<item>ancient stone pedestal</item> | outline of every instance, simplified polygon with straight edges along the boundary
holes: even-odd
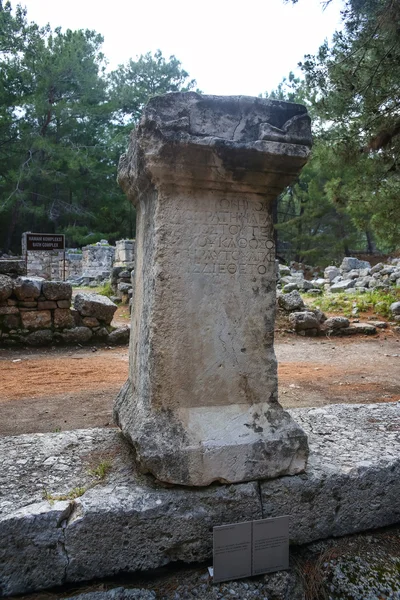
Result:
[[[300,171],[307,159],[311,145],[310,122],[304,106],[256,98],[203,96],[193,93],[177,93],[154,98],[147,105],[139,127],[133,134],[129,151],[120,161],[119,182],[137,209],[135,302],[132,319],[129,379],[116,400],[114,413],[116,421],[134,445],[140,469],[154,474],[158,479],[177,484],[203,486],[215,481],[236,482],[300,473],[305,468],[308,451],[306,435],[277,402],[277,373],[273,342],[275,311],[275,261],[272,222],[272,202]]]

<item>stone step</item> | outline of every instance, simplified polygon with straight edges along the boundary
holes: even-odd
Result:
[[[336,405],[320,408],[305,408],[288,411],[307,433],[310,447],[308,466],[304,474],[267,481],[193,488],[172,487],[160,484],[153,477],[139,474],[135,469],[131,448],[117,429],[95,429],[0,438],[2,466],[0,473],[0,588],[3,596],[31,592],[59,585],[159,567],[174,561],[196,562],[212,559],[212,526],[289,514],[290,518],[290,539],[294,545],[375,528],[400,522],[400,402],[390,404],[358,405]]]

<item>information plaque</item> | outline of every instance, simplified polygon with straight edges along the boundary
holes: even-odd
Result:
[[[238,579],[275,571],[289,569],[289,516],[278,517],[228,525],[213,527],[213,581],[216,583],[229,580]]]
[[[42,251],[65,250],[65,236],[62,234],[46,234],[26,233],[26,247],[27,251]]]

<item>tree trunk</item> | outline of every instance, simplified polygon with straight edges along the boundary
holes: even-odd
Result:
[[[5,247],[4,249],[7,253],[11,248],[13,238],[18,220],[19,215],[19,211],[21,204],[21,200],[16,200],[13,207],[10,221],[6,238],[5,243]]]
[[[369,230],[366,230],[365,234],[366,236],[367,248],[366,250],[368,254],[374,254],[376,250],[376,249],[372,234]]]

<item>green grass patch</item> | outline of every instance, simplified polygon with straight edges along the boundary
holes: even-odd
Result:
[[[56,501],[62,501],[73,500],[81,496],[86,492],[87,488],[83,487],[76,487],[70,491],[65,494],[61,495],[54,495],[50,493],[45,489],[43,493],[43,499],[47,500],[51,505]]]
[[[106,282],[103,286],[99,286],[96,291],[98,294],[106,296],[106,297],[110,298],[115,295],[114,291],[111,286],[111,282]]]
[[[339,313],[348,317],[352,315],[352,311],[356,308],[359,313],[373,311],[377,315],[384,317],[390,317],[390,305],[400,299],[400,290],[393,290],[387,291],[386,290],[372,290],[362,294],[348,294],[344,293],[322,295],[317,298],[315,296],[304,294],[303,296],[307,303],[313,308],[320,308],[323,312],[334,313]]]
[[[107,474],[110,470],[112,466],[111,462],[106,460],[104,460],[96,467],[89,470],[89,474],[99,480],[104,480]]]

